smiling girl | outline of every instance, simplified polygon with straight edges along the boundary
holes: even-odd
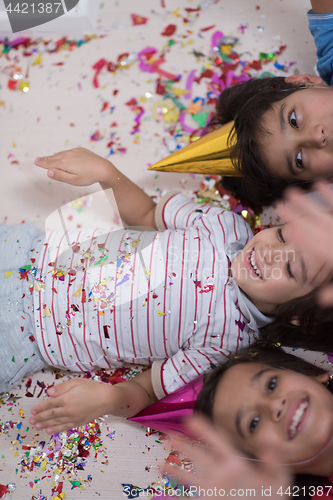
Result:
[[[253,458],[263,456],[269,449],[273,449],[279,458],[279,462],[285,465],[292,474],[330,477],[333,473],[333,385],[328,373],[317,366],[312,365],[301,359],[286,353],[275,345],[259,342],[233,356],[206,376],[203,387],[195,406],[196,410],[205,415],[212,421],[217,429],[226,429],[229,435],[237,446]],[[309,484],[315,485],[317,481],[313,477]]]

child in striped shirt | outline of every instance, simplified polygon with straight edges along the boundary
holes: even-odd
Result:
[[[36,160],[37,165],[48,170],[48,177],[75,185],[88,185],[98,181],[104,189],[112,188],[122,220],[130,228],[114,232],[79,230],[42,235],[31,225],[1,227],[2,272],[7,276],[2,282],[1,330],[10,331],[10,340],[5,340],[1,362],[2,391],[9,384],[16,384],[21,377],[46,365],[83,372],[95,367],[114,368],[126,363],[151,364],[151,368],[126,383],[110,386],[79,377],[48,389],[49,398],[32,409],[30,423],[51,433],[85,423],[103,414],[129,417],[191,380],[239,348],[250,344],[259,328],[274,320],[278,305],[291,302],[294,309],[297,299],[315,291],[327,277],[326,267],[295,245],[288,225],[268,229],[253,236],[245,220],[231,212],[206,204],[196,204],[181,194],[168,193],[156,204],[108,161],[87,150],[79,148]],[[16,280],[19,267],[21,281]]]

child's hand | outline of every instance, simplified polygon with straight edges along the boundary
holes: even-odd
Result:
[[[47,392],[50,397],[46,399],[31,409],[32,416],[29,421],[37,430],[44,429],[50,434],[66,430],[83,425],[106,413],[106,404],[109,398],[109,391],[110,387],[108,384],[95,382],[88,379],[76,378],[49,388]]]
[[[292,228],[293,239],[303,248],[305,252],[311,254],[321,261],[327,270],[327,275],[333,271],[333,192],[329,185],[322,182],[317,184],[316,191],[320,196],[324,203],[323,204],[305,194],[301,190],[294,188],[287,191],[285,204],[278,205],[277,213],[281,218],[283,222],[287,222]],[[333,285],[323,288],[319,293],[319,300],[322,306],[328,306],[333,304]]]
[[[84,148],[77,148],[60,152],[51,156],[36,158],[35,164],[40,167],[48,170],[47,175],[51,178],[58,181],[65,182],[72,185],[85,186],[98,182],[107,182],[110,169],[112,167],[111,163],[107,160]]]
[[[172,443],[173,448],[186,454],[189,458],[193,459],[197,475],[188,472],[174,467],[169,466],[167,470],[168,474],[176,476],[184,483],[192,486],[192,493],[198,492],[201,487],[201,496],[206,497],[202,490],[211,491],[215,489],[213,498],[232,496],[236,497],[243,496],[245,491],[255,490],[255,494],[249,494],[257,498],[265,497],[262,491],[271,488],[270,499],[279,500],[285,496],[276,492],[284,492],[292,483],[292,478],[286,467],[280,464],[276,456],[272,450],[265,452],[260,458],[262,462],[247,460],[242,454],[232,443],[226,433],[217,430],[203,418],[195,418],[188,424],[192,434],[197,435],[207,443],[208,447],[196,445],[189,447],[188,442],[175,438]],[[242,494],[238,495],[238,490],[243,490]],[[213,497],[208,492],[207,496]]]

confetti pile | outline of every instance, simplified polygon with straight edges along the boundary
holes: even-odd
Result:
[[[183,5],[174,10],[158,34],[160,43],[153,47],[147,37],[144,47],[136,50],[125,49],[110,59],[110,52],[97,52],[83,75],[78,73],[74,93],[85,92],[83,81],[97,95],[94,104],[98,117],[92,124],[79,123],[86,146],[97,143],[104,148],[104,156],[123,155],[134,150],[143,141],[158,137],[158,160],[185,146],[207,132],[215,110],[217,98],[225,88],[238,84],[252,77],[289,74],[295,62],[286,63],[282,58],[287,46],[278,39],[272,52],[250,52],[242,44],[242,37],[251,26],[241,18],[236,33],[231,33],[221,18],[217,27],[214,23],[200,24],[201,14],[217,0],[203,0],[194,7]],[[53,500],[70,499],[71,490],[84,490],[94,485],[94,477],[86,472],[88,460],[97,461],[101,470],[112,472],[106,450],[116,437],[114,430],[108,429],[102,419],[80,428],[54,435],[43,441],[37,432],[32,437],[32,429],[25,426],[23,409],[19,410],[20,419],[14,415],[14,408],[24,402],[25,398],[42,397],[48,385],[40,373],[37,383],[28,378],[19,390],[18,395],[8,394],[0,399],[2,410],[6,409],[6,417],[0,423],[0,435],[11,442],[10,452],[17,462],[16,470],[9,476],[7,484],[0,484],[0,498],[15,490],[15,476],[26,478],[27,498],[34,500]],[[26,94],[34,89],[41,73],[57,75],[71,62],[71,55],[88,43],[95,48],[99,39],[108,35],[91,35],[75,41],[66,36],[57,40],[23,37],[11,41],[0,39],[0,82],[8,91],[12,99],[26,99]],[[221,187],[216,176],[199,177],[197,196],[199,202],[209,201],[241,214],[257,225],[256,211],[240,203]],[[177,486],[169,476],[165,475],[145,488],[132,485],[131,471],[128,470],[128,483],[122,485],[127,497],[129,490],[143,491],[160,498],[159,492],[163,489],[169,497],[175,496]],[[135,367],[110,371],[103,370],[85,373],[86,377],[113,384],[128,380],[141,371]],[[152,10],[150,15],[130,14],[128,20],[134,30],[144,29],[155,16],[163,18],[167,1],[161,0],[162,14]],[[145,87],[133,84],[133,94],[125,99],[122,95],[123,78],[135,80],[138,72],[146,77]],[[193,61],[191,70],[173,68],[169,62],[175,50],[181,51],[181,58]],[[192,469],[192,463],[173,452],[168,455],[167,462],[186,469]],[[93,293],[109,307],[112,302],[104,285],[97,283]],[[20,280],[28,280],[37,273],[34,263],[19,270]],[[79,214],[90,209],[91,201],[87,200],[73,203],[73,209]],[[14,150],[8,152],[8,159],[14,170],[22,160]],[[122,116],[124,111],[131,114],[125,129],[121,129],[118,116]],[[53,275],[55,279],[63,280],[64,270],[56,269]],[[159,198],[164,189],[155,186],[154,201]],[[5,483],[2,476],[6,460],[3,454],[0,469],[1,482]],[[67,376],[56,369],[53,376],[57,380]],[[72,306],[67,312],[69,320],[77,311]],[[164,133],[156,133],[156,123],[162,124]],[[9,105],[0,97],[0,111]],[[144,130],[145,122],[150,120],[149,136]],[[76,127],[75,118],[70,117],[69,126]],[[186,181],[180,179],[180,188],[186,189]],[[111,80],[117,84],[114,89],[107,87]],[[257,32],[262,33],[265,28],[257,25]],[[33,472],[39,474],[37,479],[30,479]],[[161,447],[163,438],[154,440]],[[153,162],[153,158],[146,158],[148,166]],[[126,278],[125,274],[120,277],[119,284]],[[43,314],[48,315],[50,311],[45,308]],[[55,102],[55,111],[61,108]],[[127,257],[124,253],[119,264]],[[114,25],[115,31],[123,27]],[[148,463],[146,472],[152,468]],[[103,442],[102,435],[109,439]],[[101,251],[100,258],[106,257]],[[78,295],[84,296],[81,289]]]
[[[16,475],[26,479],[26,485],[31,491],[31,500],[59,500],[68,497],[68,492],[76,488],[83,490],[93,483],[93,475],[85,472],[88,461],[99,462],[102,472],[105,472],[109,464],[106,447],[102,439],[102,428],[104,427],[104,436],[112,442],[115,438],[116,432],[108,427],[103,418],[81,427],[49,436],[48,440],[40,440],[40,435],[36,431],[31,441],[31,429],[24,424],[24,412],[21,408],[18,413],[22,420],[9,420],[5,422],[0,422],[0,435],[4,435],[11,440],[12,455],[17,458],[17,464]],[[130,379],[142,371],[142,367],[124,367],[113,371],[99,370],[85,373],[84,378],[89,378],[113,385]],[[29,377],[25,382],[26,397],[40,397],[50,385],[37,380],[34,385]],[[0,398],[0,407],[7,408],[10,413],[20,402],[21,397],[14,394],[7,393]],[[15,490],[15,483],[0,484],[0,497]],[[64,374],[58,370],[53,371],[55,380],[63,378]],[[34,480],[28,479],[34,470],[41,476]]]

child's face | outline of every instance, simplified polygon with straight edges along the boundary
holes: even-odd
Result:
[[[259,138],[262,148],[263,156],[271,173],[280,178],[298,180],[312,180],[320,178],[333,178],[333,88],[324,86],[324,88],[309,88],[295,92],[281,101],[274,103],[271,109],[264,114],[262,126],[270,133]]]
[[[328,379],[327,373],[314,377],[309,377],[290,370],[277,369],[260,363],[237,364],[227,370],[218,384],[213,409],[213,419],[216,425],[227,429],[240,447],[246,451],[257,456],[264,450],[271,449],[276,451],[281,463],[292,464],[293,473],[307,472],[311,474],[331,476],[333,469],[333,397],[324,384]],[[296,463],[315,458],[303,465]],[[318,457],[314,458],[319,453]]]
[[[329,266],[322,263],[317,257],[294,243],[292,229],[288,223],[282,226],[264,230],[256,234],[247,244],[234,260],[231,266],[233,276],[238,285],[260,311],[267,314],[274,314],[276,306],[305,295],[316,289],[327,280],[330,273]]]

